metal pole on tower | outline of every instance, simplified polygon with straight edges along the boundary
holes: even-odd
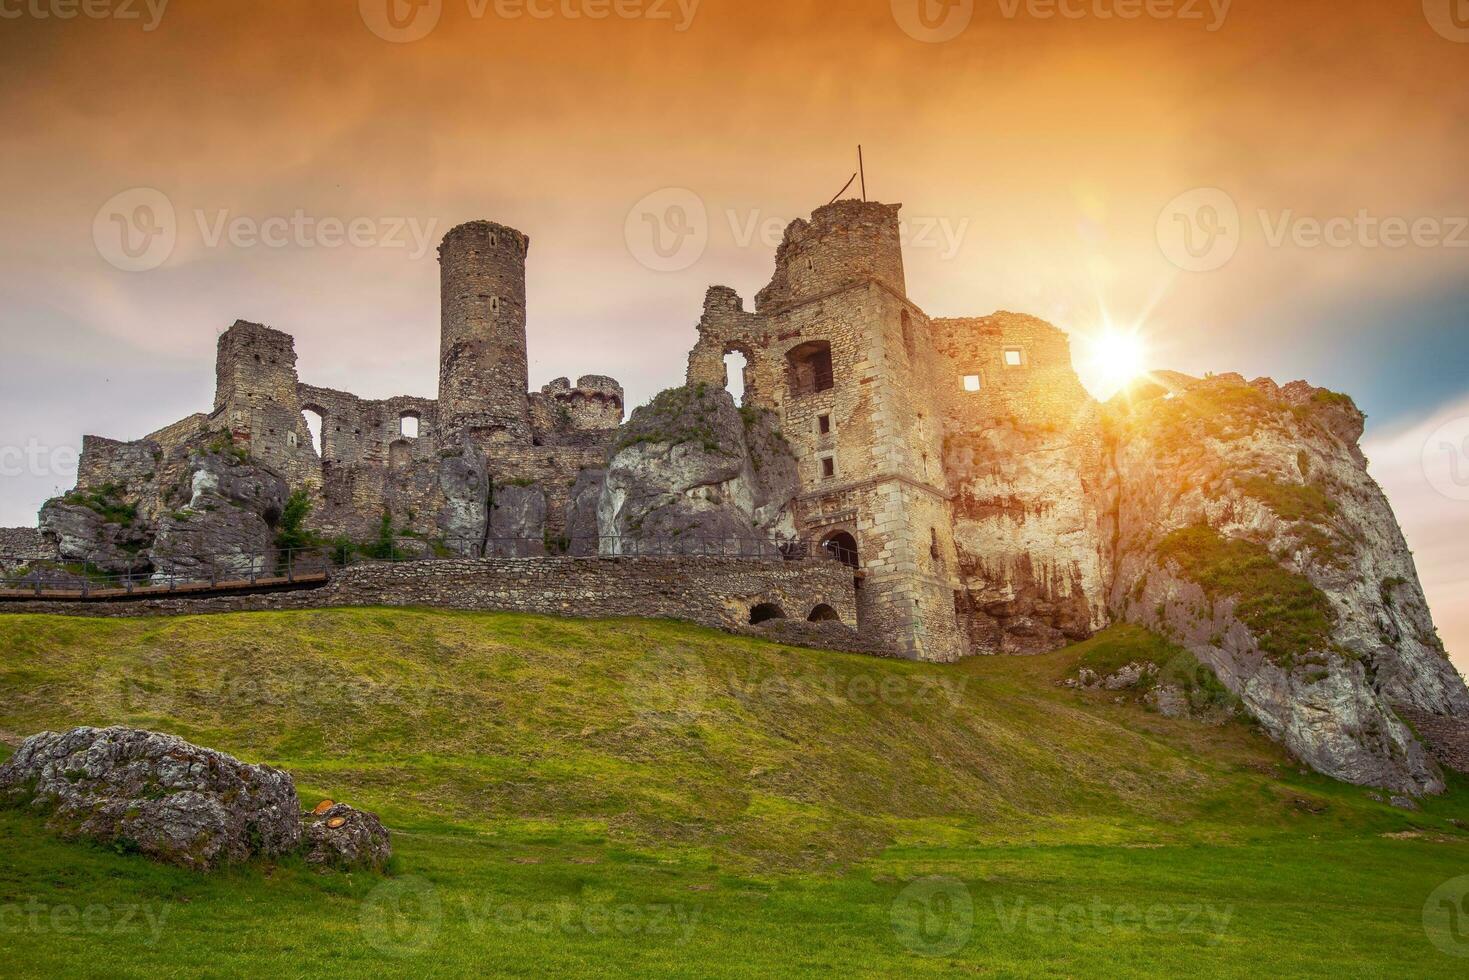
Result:
[[[867,193],[865,181],[865,165],[863,161],[863,150],[860,143],[858,148],[859,160],[859,173],[861,176],[861,187],[863,202],[867,203]]]

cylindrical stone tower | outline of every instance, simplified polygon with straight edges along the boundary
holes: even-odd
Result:
[[[477,445],[530,442],[527,357],[525,265],[530,239],[517,230],[487,221],[474,221],[455,227],[447,233],[440,247],[441,281],[441,351],[439,401],[440,428],[447,438],[468,434]]]

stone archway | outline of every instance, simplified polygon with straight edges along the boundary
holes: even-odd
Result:
[[[771,620],[788,618],[782,607],[775,603],[759,603],[751,609],[749,620],[750,625],[757,625]]]
[[[821,603],[814,607],[807,618],[809,622],[842,622],[839,613],[830,605],[825,603]]]

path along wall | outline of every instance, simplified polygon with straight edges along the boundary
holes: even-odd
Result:
[[[317,589],[206,598],[167,598],[104,602],[21,601],[0,603],[0,613],[44,613],[114,617],[360,606],[423,606],[465,610],[508,611],[591,618],[624,616],[680,619],[715,628],[747,631],[754,607],[773,603],[785,613],[781,640],[882,653],[881,645],[857,639],[855,587],[851,570],[838,562],[821,560],[787,562],[687,557],[567,557],[462,559],[351,566],[335,574],[330,585]],[[804,624],[818,606],[831,607],[847,630],[832,622]]]

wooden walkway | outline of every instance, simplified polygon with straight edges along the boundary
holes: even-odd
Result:
[[[0,601],[112,601],[132,599],[179,597],[194,597],[276,590],[289,587],[306,587],[326,584],[330,580],[326,572],[302,572],[290,576],[262,577],[204,582],[181,582],[169,584],[140,584],[129,587],[107,584],[84,589],[76,587],[62,588],[0,588]]]

